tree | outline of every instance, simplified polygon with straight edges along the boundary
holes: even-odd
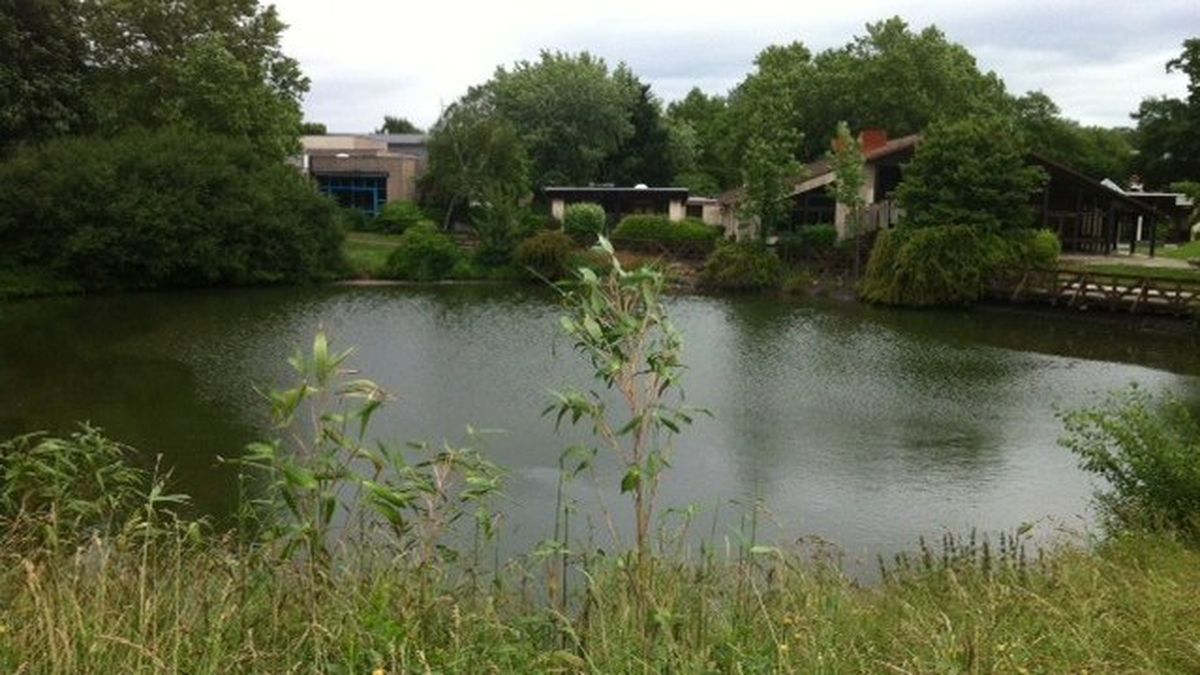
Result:
[[[693,88],[682,100],[672,102],[667,109],[667,118],[678,134],[694,136],[693,148],[694,162],[680,164],[680,175],[676,181],[697,192],[714,195],[723,189],[735,187],[742,180],[739,168],[740,157],[736,156],[731,129],[732,121],[725,97],[707,95],[697,88]]]
[[[843,47],[827,50],[815,56],[801,43],[769,47],[756,58],[756,69],[730,94],[731,119],[742,120],[757,110],[786,107],[790,112],[783,120],[796,134],[796,157],[803,161],[822,155],[838,122],[844,120],[854,129],[877,127],[897,136],[919,132],[937,120],[955,120],[965,116],[1003,114],[1010,102],[1001,79],[992,72],[982,73],[968,49],[951,41],[934,25],[915,32],[900,17],[894,18],[867,25],[865,35],[857,36]],[[733,128],[734,143],[742,149],[754,132],[738,122]]]
[[[794,157],[790,140],[783,134],[767,132],[751,137],[743,159],[744,193],[739,216],[743,219],[752,222],[759,241],[765,241],[789,221],[791,210],[790,194],[791,187],[799,178],[801,167]]]
[[[1098,180],[1106,177],[1122,181],[1129,176],[1134,153],[1130,131],[1126,129],[1083,126],[1074,121],[1061,117],[1059,107],[1043,92],[1033,91],[1013,100],[1013,109],[1017,125],[1031,150],[1072,167]]]
[[[629,119],[635,93],[626,85],[630,78],[623,64],[611,73],[604,60],[584,52],[574,55],[558,52],[543,51],[537,62],[517,62],[512,69],[498,68],[492,80],[469,91],[464,102],[481,104],[512,125],[530,156],[533,181],[538,185],[567,184],[585,184],[599,178],[604,161],[634,134],[634,126]]]
[[[327,128],[325,124],[317,122],[302,122],[300,129],[300,135],[323,135],[327,134]]]
[[[516,130],[508,121],[492,113],[482,104],[463,101],[448,107],[432,130],[428,142],[428,167],[420,181],[425,195],[446,204],[447,209],[443,225],[448,228],[456,208],[476,202],[516,202],[528,194],[528,158]]]
[[[180,128],[133,130],[110,136],[63,137],[20,148],[0,168],[0,241],[7,242],[0,254],[12,263],[58,273],[87,289],[293,282],[330,277],[342,268],[342,232],[335,221],[335,205],[314,190],[308,180],[293,168],[261,152],[247,141]]]
[[[842,121],[838,126],[832,149],[827,156],[835,177],[834,181],[829,187],[830,196],[846,210],[847,235],[855,242],[854,250],[854,277],[858,278],[860,262],[859,247],[856,242],[860,232],[861,211],[866,202],[862,190],[865,183],[864,168],[864,160],[858,140],[850,133],[849,126]]]
[[[21,141],[78,132],[88,127],[92,114],[84,88],[88,55],[88,47],[81,30],[77,0],[0,0],[0,51],[4,56],[0,61],[0,147]]]
[[[1139,151],[1135,166],[1148,186],[1159,188],[1176,181],[1200,180],[1200,38],[1191,38],[1184,41],[1181,55],[1166,64],[1167,73],[1179,71],[1188,77],[1188,96],[1184,99],[1162,97],[1145,99],[1133,117],[1137,122],[1136,141]]]
[[[898,189],[898,199],[905,210],[907,225],[913,227],[965,225],[989,231],[1030,227],[1033,221],[1032,196],[1046,179],[1040,168],[1026,165],[1026,150],[1012,122],[996,117],[971,117],[955,122],[935,124],[929,131],[906,170],[903,182]]]
[[[91,49],[87,85],[88,96],[94,101],[101,130],[110,133],[135,127],[156,128],[181,125],[251,141],[264,153],[280,158],[296,150],[301,120],[300,99],[309,86],[296,61],[282,53],[279,39],[285,27],[273,6],[261,7],[256,0],[180,0],[166,4],[157,0],[96,0],[80,5],[84,36]]]
[[[423,134],[423,130],[404,117],[398,117],[385,115],[383,123],[379,128],[375,130],[375,134]]]
[[[632,91],[632,104],[629,111],[629,118],[633,131],[605,160],[601,173],[602,180],[619,185],[631,186],[640,183],[655,186],[665,186],[671,184],[675,176],[679,154],[673,144],[679,140],[662,116],[661,104],[651,91],[650,85],[643,83],[626,70],[620,70],[617,75],[628,80],[623,84]]]

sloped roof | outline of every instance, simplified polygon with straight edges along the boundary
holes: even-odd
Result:
[[[895,154],[915,148],[922,140],[922,134],[918,133],[889,140],[882,145],[863,154],[864,162],[869,164],[891,156]],[[805,182],[828,174],[833,170],[827,159],[823,158],[806,164],[803,173],[789,181],[797,186]],[[719,201],[724,204],[734,204],[742,198],[744,188],[738,187],[727,191],[719,197]]]

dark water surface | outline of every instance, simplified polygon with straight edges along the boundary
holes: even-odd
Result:
[[[761,497],[774,522],[765,535],[784,544],[801,535],[815,535],[840,545],[852,561],[913,546],[918,536],[979,529],[994,532],[1037,520],[1041,531],[1086,525],[1090,483],[1055,441],[1062,431],[1054,409],[1080,407],[1132,382],[1200,402],[1200,360],[1195,339],[1061,317],[984,312],[904,312],[748,297],[682,297],[672,301],[677,323],[686,336],[688,401],[713,411],[684,436],[663,489],[663,506],[698,505],[706,533],[715,510],[720,515],[717,536],[723,538],[747,502]],[[551,533],[559,451],[579,436],[554,433],[551,420],[541,417],[550,389],[573,383],[588,387],[588,373],[559,333],[554,296],[531,288],[461,286],[429,288],[326,288],[167,293],[39,300],[0,306],[0,436],[36,429],[63,429],[87,419],[174,468],[179,488],[194,495],[199,508],[219,516],[233,504],[233,476],[215,457],[236,455],[246,442],[267,435],[266,408],[253,390],[287,383],[286,357],[323,325],[338,345],[359,347],[353,364],[399,398],[381,415],[376,432],[389,440],[461,438],[466,425],[507,431],[488,440],[488,455],[509,470],[506,490],[510,545],[518,550]]]

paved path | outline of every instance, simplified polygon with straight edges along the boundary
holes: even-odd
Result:
[[[1066,253],[1060,256],[1060,261],[1066,263],[1073,263],[1086,266],[1097,265],[1109,265],[1116,264],[1149,267],[1184,269],[1191,268],[1187,261],[1157,256],[1152,258],[1141,253],[1130,255],[1126,252],[1105,255]]]

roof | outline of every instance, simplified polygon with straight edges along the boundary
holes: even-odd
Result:
[[[618,194],[627,193],[666,195],[678,195],[686,198],[689,191],[687,187],[627,187],[605,186],[550,186],[542,189],[547,194],[586,193],[600,194],[607,193],[614,193]]]
[[[920,143],[923,137],[919,132],[889,140],[882,145],[868,152],[864,153],[863,158],[865,163],[875,162],[901,152],[913,149]],[[820,159],[805,165],[802,175],[793,178],[791,182],[798,189],[802,184],[827,175],[832,172],[832,167],[826,159]],[[724,204],[734,204],[741,200],[743,188],[739,187],[727,191],[719,196],[719,201]],[[803,190],[794,189],[794,192],[807,191],[810,187]]]
[[[898,153],[915,148],[922,139],[922,134],[916,133],[890,140],[878,147],[863,154],[864,163],[871,163]],[[804,177],[796,181],[797,183],[824,175],[833,170],[827,159],[820,159],[806,165]]]
[[[1113,196],[1126,207],[1148,214],[1161,217],[1165,215],[1157,208],[1101,181],[1090,177],[1069,166],[1036,152],[1031,152],[1027,154],[1028,160],[1054,170],[1060,172],[1093,188],[1101,190]]]
[[[364,135],[372,138],[382,140],[391,145],[422,145],[426,143],[428,137],[424,134],[380,134],[374,133]]]

